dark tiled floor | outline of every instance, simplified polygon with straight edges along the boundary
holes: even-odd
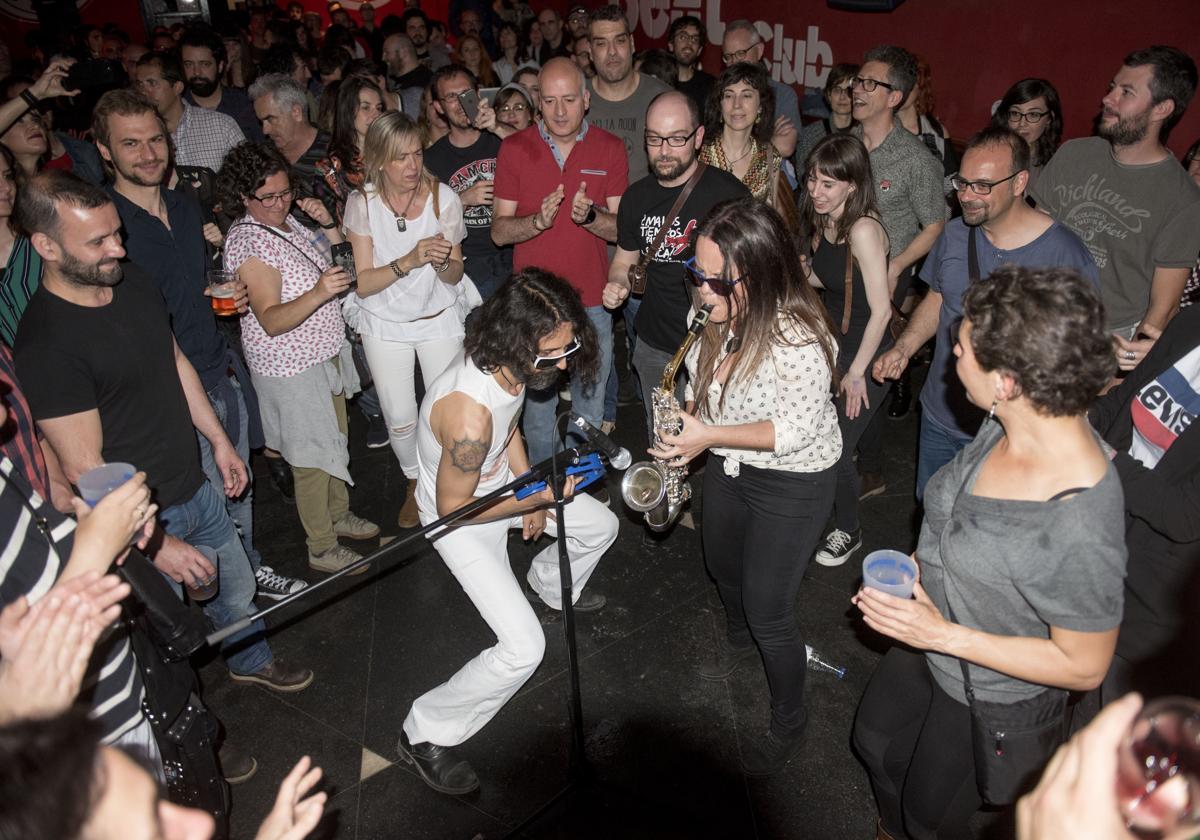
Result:
[[[705,573],[698,532],[678,527],[664,540],[649,537],[639,521],[625,514],[619,538],[591,580],[610,600],[603,612],[578,617],[578,633],[587,751],[601,783],[572,795],[524,836],[540,838],[864,838],[873,835],[874,809],[866,776],[849,749],[854,708],[883,646],[858,624],[848,599],[856,588],[862,552],[840,569],[810,565],[796,608],[808,640],[818,652],[848,668],[845,680],[810,673],[808,741],[801,755],[774,779],[749,781],[738,769],[739,744],[766,726],[767,685],[761,667],[744,667],[725,683],[707,683],[693,674],[718,637],[721,614]],[[287,696],[231,684],[218,661],[203,667],[206,697],[236,742],[256,755],[261,769],[251,781],[233,789],[234,837],[250,837],[270,807],[279,781],[300,755],[309,754],[324,768],[331,801],[319,836],[362,839],[502,837],[557,792],[567,769],[566,657],[560,615],[539,607],[549,642],[544,663],[513,701],[463,749],[483,781],[478,793],[456,799],[430,791],[394,751],[399,727],[413,698],[442,680],[495,640],[431,548],[421,540],[359,577],[349,579],[271,622],[271,643],[278,654],[316,670],[316,682],[302,693]],[[913,462],[917,424],[915,412],[903,421],[886,421],[887,492],[862,504],[866,551],[884,547],[910,548],[914,541]],[[362,417],[352,415],[353,510],[382,524],[385,536],[395,536],[402,478],[390,449],[366,449]],[[264,476],[255,502],[257,543],[269,565],[314,581],[320,576],[306,569],[303,536],[294,509],[284,505]],[[617,438],[636,453],[644,450],[640,405],[621,409]],[[514,538],[509,546],[514,568],[524,571],[535,549]]]

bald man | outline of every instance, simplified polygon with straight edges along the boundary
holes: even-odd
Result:
[[[750,191],[734,176],[715,167],[703,167],[697,157],[705,136],[698,108],[691,98],[679,91],[668,91],[653,98],[646,112],[644,141],[650,174],[630,185],[620,203],[617,220],[618,240],[603,296],[604,306],[615,309],[626,301],[634,314],[637,339],[632,360],[642,386],[648,433],[653,431],[651,390],[659,383],[665,367],[684,338],[691,301],[682,265],[694,254],[690,235],[712,207],[723,200],[748,196]],[[645,292],[633,295],[628,271],[654,243],[663,224],[670,225],[659,247],[647,260]],[[665,218],[692,177],[698,177],[692,192],[675,217]],[[678,384],[680,398],[685,380],[681,377]]]
[[[542,118],[530,127],[507,138],[501,146],[495,180],[492,235],[496,245],[514,245],[513,271],[536,265],[568,279],[581,296],[600,341],[601,357],[598,385],[585,387],[578,381],[570,382],[574,410],[598,427],[603,419],[604,387],[612,361],[612,318],[600,302],[608,276],[607,243],[616,241],[616,212],[627,183],[628,166],[623,141],[585,120],[589,97],[582,72],[569,58],[553,58],[543,68],[539,76]],[[536,463],[551,456],[557,387],[541,391],[529,391],[525,412],[525,430],[531,460]]]

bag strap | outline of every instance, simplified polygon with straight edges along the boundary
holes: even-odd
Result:
[[[846,335],[849,330],[853,297],[853,257],[851,244],[848,240],[845,245],[846,253],[844,279],[844,311],[840,327],[842,335]]]
[[[639,254],[637,265],[644,268],[651,260],[661,246],[667,234],[677,220],[683,206],[691,194],[707,167],[704,162],[698,162],[696,170],[686,183],[667,215],[663,225],[659,229],[649,249]]]
[[[262,228],[285,242],[300,254],[306,260],[317,269],[318,273],[322,273],[326,270],[319,265],[307,254],[288,238],[272,228],[268,226],[256,223],[248,222],[241,222],[231,226],[230,231],[240,227],[253,227]]]
[[[977,226],[972,226],[969,231],[968,244],[968,258],[969,282],[972,284],[981,279],[981,274],[978,257],[977,244]]]

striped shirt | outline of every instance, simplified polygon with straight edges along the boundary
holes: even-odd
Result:
[[[42,270],[42,260],[27,237],[16,237],[7,265],[0,280],[0,337],[8,347],[12,347],[20,319],[39,284]]]
[[[0,557],[0,610],[24,594],[32,605],[46,595],[56,582],[71,554],[76,522],[59,513],[32,490],[10,460],[4,456],[0,461],[0,530],[7,535]],[[91,714],[102,727],[102,743],[110,744],[143,722],[142,704],[145,688],[134,658],[128,631],[118,622],[108,629],[97,642],[83,681],[79,699],[91,709]]]

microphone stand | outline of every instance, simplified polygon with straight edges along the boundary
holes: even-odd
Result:
[[[521,487],[544,479],[549,475],[554,477],[556,502],[555,509],[560,535],[560,566],[566,569],[566,593],[570,591],[570,569],[562,534],[562,483],[557,480],[559,458],[564,458],[568,464],[576,463],[591,452],[591,448],[577,447],[556,454],[505,485],[398,539],[361,558],[348,566],[292,595],[285,597],[269,607],[232,623],[207,635],[204,642],[213,647],[228,637],[281,610],[326,588],[334,582],[373,562],[381,560],[421,537],[446,527],[488,506],[509,493]],[[573,614],[565,608],[569,603],[569,593],[564,599],[564,615],[569,614],[573,632]],[[418,556],[410,556],[397,566],[402,567],[416,561]],[[574,648],[572,635],[571,651],[573,656]]]

